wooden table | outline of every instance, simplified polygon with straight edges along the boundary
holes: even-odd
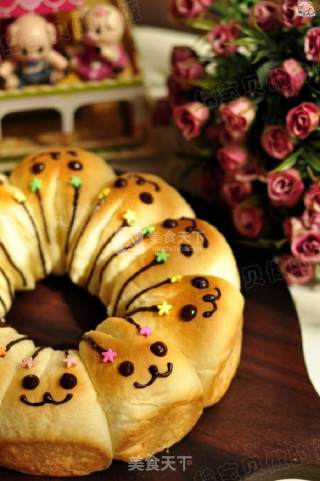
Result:
[[[124,463],[115,462],[107,472],[99,473],[83,478],[87,481],[243,481],[272,481],[286,478],[295,477],[316,481],[320,481],[320,399],[308,379],[303,359],[300,330],[296,313],[286,286],[278,277],[268,256],[241,250],[238,257],[244,282],[244,293],[246,298],[245,329],[243,352],[240,368],[227,395],[217,406],[207,409],[196,427],[183,441],[172,447],[169,452],[157,454],[158,461],[148,468],[145,464],[138,469],[131,469]],[[61,318],[63,323],[69,323],[69,335],[75,328],[73,322],[84,308],[86,300],[80,305],[74,301],[79,298],[72,290],[69,283],[64,280],[61,291],[56,280],[48,279],[36,292],[20,295],[10,316],[17,319],[22,316],[49,323],[51,319]],[[27,481],[33,479],[43,479],[0,470],[0,481]],[[91,303],[90,312],[95,309],[98,321],[102,314],[100,306]],[[171,468],[165,466],[171,459]],[[187,464],[183,470],[183,460]],[[81,316],[80,323],[86,316]]]

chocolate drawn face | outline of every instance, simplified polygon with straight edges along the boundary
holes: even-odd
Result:
[[[85,165],[84,157],[82,152],[75,149],[58,149],[46,152],[33,156],[30,161],[30,171],[31,175],[38,177],[45,173],[48,169],[57,168],[59,163],[65,165],[70,175],[75,175],[80,172],[84,169]]]
[[[124,189],[129,186],[134,186],[140,202],[146,205],[151,205],[155,202],[157,193],[161,192],[161,187],[157,182],[150,180],[145,176],[138,174],[131,174],[124,176],[120,176],[114,183],[114,189]]]

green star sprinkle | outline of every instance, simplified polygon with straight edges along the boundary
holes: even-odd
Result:
[[[30,183],[29,185],[31,192],[35,193],[39,191],[42,187],[42,181],[43,180],[34,178]]]
[[[167,261],[169,257],[169,253],[168,253],[165,251],[159,251],[156,255],[156,262],[159,263],[163,263]]]
[[[72,176],[69,181],[70,185],[76,189],[80,189],[80,188],[82,185],[82,179],[80,177],[76,176]]]
[[[156,229],[154,226],[148,226],[150,227],[146,227],[142,229],[142,235],[144,236],[148,236],[154,233]]]

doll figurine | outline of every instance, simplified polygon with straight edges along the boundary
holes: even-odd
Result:
[[[125,30],[125,22],[123,16],[119,10],[112,5],[99,5],[88,9],[82,19],[83,27],[83,35],[79,50],[72,62],[73,68],[80,77],[86,80],[93,80],[97,81],[109,78],[114,78],[125,69],[129,62],[128,57],[124,49],[122,42]]]
[[[20,17],[10,24],[7,30],[7,40],[10,51],[9,57],[0,66],[0,74],[4,81],[5,89],[13,89],[26,86],[44,84],[53,84],[63,78],[66,69],[68,65],[68,60],[52,48],[57,41],[56,30],[54,25],[39,15],[31,14],[27,14]]]

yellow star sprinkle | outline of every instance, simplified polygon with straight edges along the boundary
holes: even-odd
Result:
[[[2,346],[0,346],[0,358],[2,358],[6,356],[6,348]]]
[[[158,311],[159,316],[168,315],[172,309],[174,307],[166,302],[168,301],[165,301],[161,304],[157,305]]]
[[[107,188],[103,189],[100,193],[98,197],[98,200],[102,200],[108,197],[111,191],[111,189],[110,188]]]
[[[26,202],[27,200],[26,196],[21,192],[16,192],[13,197],[14,197],[14,200],[20,204],[22,204]]]
[[[137,218],[137,216],[136,212],[132,211],[128,209],[123,215],[123,218],[127,223],[130,226],[134,224]]]
[[[183,278],[183,276],[181,275],[175,275],[170,278],[171,283],[176,283],[180,282]]]

